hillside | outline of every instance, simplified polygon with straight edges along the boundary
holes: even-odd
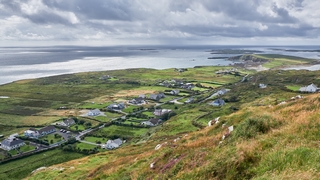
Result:
[[[287,88],[293,86],[300,86],[311,83],[320,84],[320,76],[318,71],[313,72],[307,71],[266,71],[249,75],[243,83],[231,83],[223,85],[231,90],[223,98],[228,102],[225,106],[216,108],[208,106],[207,103],[194,104],[177,106],[177,115],[160,126],[153,128],[140,139],[127,144],[116,150],[102,152],[94,155],[45,168],[31,175],[26,179],[317,179],[320,175],[318,162],[320,158],[319,142],[320,134],[320,94],[302,94],[302,98],[293,98],[300,94]],[[208,127],[208,121],[220,117],[219,122]],[[265,89],[258,88],[259,82],[267,85]],[[227,133],[232,125],[234,131]]]
[[[193,133],[184,133],[164,138],[152,138],[146,142],[134,145],[130,145],[117,150],[98,154],[50,167],[33,174],[29,179],[167,179],[171,178],[176,179],[293,179],[316,179],[320,176],[319,169],[320,152],[319,148],[320,100],[319,94],[305,96],[305,98],[291,101],[283,105],[248,107],[230,115],[223,116],[218,124]],[[220,139],[226,131],[226,126],[234,125],[235,130],[224,140]],[[163,144],[159,150],[155,150],[156,144]]]

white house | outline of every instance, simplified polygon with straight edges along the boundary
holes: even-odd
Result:
[[[180,91],[178,90],[173,90],[169,92],[171,93],[170,94],[174,95],[178,95]]]
[[[95,110],[91,110],[86,114],[89,116],[97,116],[101,114],[101,111],[98,109],[93,109]]]
[[[216,100],[211,103],[210,104],[210,105],[219,106],[223,106],[225,103],[225,101],[221,99],[218,99]]]
[[[265,84],[260,83],[259,86],[259,88],[263,89],[267,87]]]
[[[46,135],[49,134],[56,132],[56,128],[54,126],[50,125],[48,126],[47,126],[38,130],[33,128],[31,128],[28,130],[24,131],[24,136],[31,138],[38,138]]]
[[[299,90],[299,91],[304,92],[308,92],[313,93],[318,91],[319,89],[316,85],[312,83],[313,84],[307,85],[309,86],[301,87]]]
[[[122,146],[123,141],[122,140],[118,138],[119,139],[112,140],[108,140],[105,146],[107,149],[115,149],[119,147],[121,144]]]
[[[169,109],[156,109],[153,114],[156,116],[160,116],[166,113],[168,113],[172,111]]]
[[[5,150],[9,151],[13,149],[15,149],[24,145],[25,145],[24,141],[20,140],[22,139],[14,138],[10,138],[10,137],[6,139],[1,142],[1,146],[0,147]]]

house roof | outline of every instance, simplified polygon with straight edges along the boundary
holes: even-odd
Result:
[[[90,110],[91,113],[98,114],[102,112],[98,109],[93,109],[95,110]]]
[[[158,124],[162,121],[158,118],[153,118],[148,121],[154,125]]]
[[[210,104],[216,104],[221,105],[225,104],[225,101],[221,99],[218,99],[214,101]]]
[[[38,130],[40,134],[43,132],[47,132],[53,130],[54,129],[55,131],[55,127],[52,125],[48,125],[50,126],[47,126],[39,130]]]
[[[63,120],[64,124],[69,125],[74,124],[75,123],[74,119],[70,118]]]
[[[113,142],[117,144],[117,145],[121,145],[122,144],[122,140],[118,138],[118,139],[113,140]]]
[[[16,138],[14,139],[6,139],[1,142],[2,145],[11,147],[19,144],[24,143],[25,142],[20,139]]]

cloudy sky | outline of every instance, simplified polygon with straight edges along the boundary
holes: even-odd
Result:
[[[263,45],[270,44],[282,45],[291,44],[320,44],[320,0],[314,0],[0,0],[0,46],[13,45],[60,45],[64,44],[77,45],[110,45],[133,44],[251,44]]]

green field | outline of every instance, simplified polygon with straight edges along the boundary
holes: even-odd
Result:
[[[290,85],[286,86],[287,88],[293,91],[298,91],[301,87],[302,86],[293,85]]]
[[[67,152],[57,149],[53,150],[51,150],[20,159],[9,162],[4,164],[0,164],[0,179],[11,180],[21,179],[26,177],[27,176],[34,170],[40,167],[47,167],[56,164],[68,161],[74,159],[84,157],[84,155],[74,152]]]
[[[300,57],[284,55],[274,54],[260,54],[258,55],[253,55],[253,56],[261,58],[266,58],[271,61],[266,63],[265,64],[264,62],[263,67],[270,68],[282,67],[286,66],[295,65],[301,65],[309,63],[311,63],[315,60]]]
[[[107,143],[105,142],[109,139],[105,138],[103,138],[88,136],[86,136],[84,140],[85,141],[92,142],[93,143],[97,143],[97,141],[100,141],[102,143]]]
[[[148,129],[146,128],[140,128],[130,127],[111,125],[113,126],[106,127],[97,131],[92,133],[95,136],[102,137],[100,136],[107,137],[112,137],[117,136],[115,137],[130,138],[136,138],[145,135],[148,131]]]
[[[82,150],[85,149],[90,150],[88,149],[92,149],[96,147],[97,147],[97,146],[89,144],[83,143],[77,143],[76,146],[76,148],[78,148]]]
[[[53,144],[57,142],[59,142],[63,140],[64,140],[62,136],[59,135],[59,137],[58,135],[56,139],[55,134],[49,134],[45,136],[44,136],[38,139],[42,140],[46,140],[49,144]]]

